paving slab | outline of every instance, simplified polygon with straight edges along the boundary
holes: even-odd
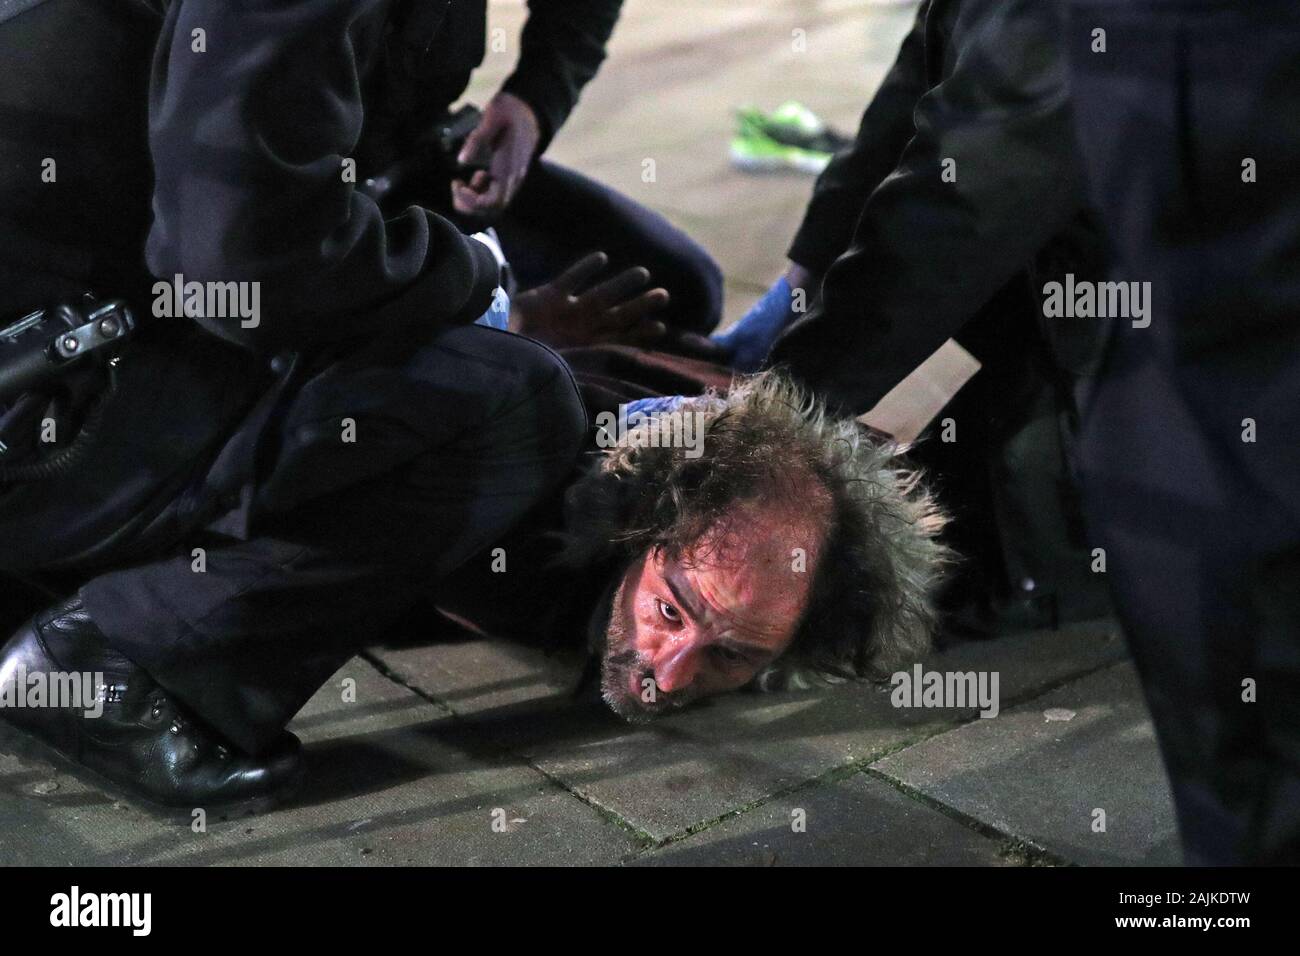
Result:
[[[858,774],[845,780],[816,785],[730,817],[716,825],[638,857],[632,865],[673,866],[1001,866],[1023,862],[1022,858],[1000,843],[907,796],[888,783]]]
[[[394,675],[461,714],[468,729],[519,754],[590,801],[615,814],[658,841],[851,763],[868,761],[975,718],[977,708],[901,709],[892,706],[888,689],[857,682],[809,691],[733,695],[707,702],[649,725],[627,725],[595,702],[572,698],[582,664],[579,657],[549,657],[518,645],[486,640],[430,647],[380,648],[372,652]],[[1010,703],[1123,658],[1124,646],[1110,621],[1099,621],[1054,632],[1033,632],[985,642],[963,644],[931,657],[926,669],[999,672],[1001,700]]]
[[[188,820],[164,820],[49,767],[41,760],[12,757],[0,740],[0,861],[15,864],[50,865],[204,864],[317,865],[429,864],[568,865],[617,863],[641,845],[631,835],[517,759],[500,754],[465,734],[448,712],[378,674],[370,663],[356,658],[323,687],[291,726],[305,741],[309,780],[298,799],[271,814],[225,820],[208,817],[205,831],[196,833]],[[355,680],[355,699],[344,702],[344,680]]]
[[[878,771],[957,810],[1071,862],[1101,865],[1135,864],[1168,865],[1180,863],[1172,801],[1151,724],[1133,666],[1124,662],[989,719],[981,719],[893,754],[871,765]],[[1104,833],[1093,828],[1104,810]]]

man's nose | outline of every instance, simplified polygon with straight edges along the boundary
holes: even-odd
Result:
[[[667,645],[654,663],[654,677],[656,686],[665,693],[671,693],[688,687],[696,676],[698,656],[691,641],[684,641],[680,643]]]

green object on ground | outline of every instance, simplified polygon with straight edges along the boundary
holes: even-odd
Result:
[[[738,110],[738,132],[731,144],[731,159],[737,168],[753,171],[791,169],[818,174],[825,168],[836,151],[849,143],[846,138],[832,130],[813,112],[801,104],[791,100],[769,113],[747,106]]]

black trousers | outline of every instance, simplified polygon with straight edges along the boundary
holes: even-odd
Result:
[[[201,500],[215,483],[202,480],[189,488],[181,515],[209,515],[200,525],[169,517],[170,535],[145,545],[127,538],[113,544],[134,563],[99,575],[80,589],[87,608],[110,642],[233,742],[253,753],[268,745],[315,690],[347,659],[422,596],[435,595],[441,579],[508,530],[569,475],[583,442],[587,418],[569,370],[555,354],[529,339],[476,325],[430,334],[427,341],[383,340],[301,370],[274,409],[275,426],[261,447],[253,497],[238,508],[238,521],[221,503]]]
[[[1157,2],[1073,2],[1067,27],[1078,132],[1100,218],[1113,240],[1116,280],[1151,282],[1150,326],[1119,322],[1083,427],[1082,470],[1089,517],[1143,681],[1170,777],[1189,864],[1300,862],[1300,421],[1300,15],[1292,3]],[[1097,29],[1105,30],[1106,52],[1093,51]]]

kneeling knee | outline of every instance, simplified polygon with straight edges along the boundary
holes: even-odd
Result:
[[[539,453],[538,460],[548,472],[547,478],[558,480],[568,474],[584,443],[588,425],[587,413],[572,373],[566,362],[554,351],[532,340],[511,335],[512,364],[517,373],[508,399],[507,414],[511,421],[511,430],[528,432]]]

